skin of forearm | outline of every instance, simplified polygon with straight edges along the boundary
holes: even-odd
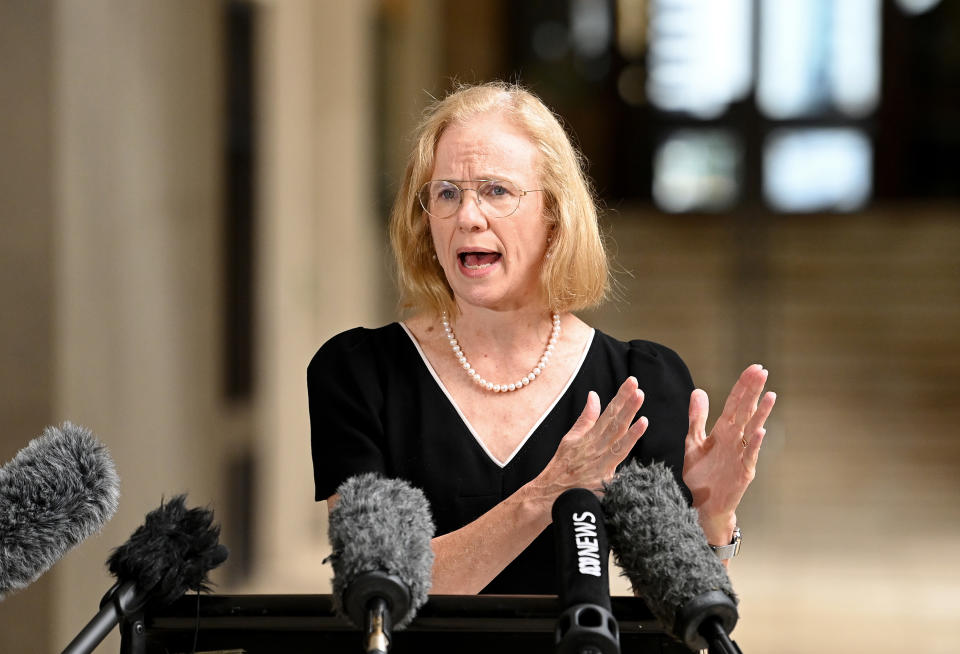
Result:
[[[550,506],[528,484],[475,520],[461,528],[432,540],[435,557],[431,594],[476,594],[489,583],[532,542],[551,522]]]

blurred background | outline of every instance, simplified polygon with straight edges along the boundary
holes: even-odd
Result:
[[[305,369],[317,346],[341,329],[396,320],[396,301],[385,238],[386,214],[402,170],[410,130],[425,106],[459,82],[504,79],[524,83],[554,108],[588,158],[616,255],[620,297],[584,318],[616,337],[657,339],[680,352],[717,410],[737,374],[751,362],[764,363],[779,397],[757,476],[739,512],[745,544],[730,573],[743,602],[736,637],[745,652],[955,652],[960,650],[960,445],[953,431],[960,420],[960,3],[955,0],[485,0],[1,0],[0,19],[0,461],[7,461],[45,426],[69,419],[90,428],[111,449],[122,479],[120,511],[100,534],[81,544],[36,583],[0,602],[0,651],[58,652],[86,624],[112,581],[102,563],[164,498],[187,491],[189,504],[213,507],[232,556],[214,575],[218,592],[309,593],[329,591],[324,505],[313,502]],[[116,634],[96,651],[118,651]]]

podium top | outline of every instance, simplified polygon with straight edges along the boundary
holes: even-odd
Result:
[[[144,612],[142,631],[125,630],[122,652],[190,652],[197,637],[197,652],[259,652],[298,651],[307,646],[319,652],[359,652],[360,631],[333,613],[332,595],[200,595],[190,594],[180,598],[170,606]],[[562,608],[557,596],[513,596],[485,595],[467,596],[433,595],[405,631],[395,632],[392,653],[437,651],[429,645],[455,646],[458,652],[490,652],[492,647],[500,654],[515,652],[552,652],[554,648],[554,630]],[[640,598],[612,597],[612,608],[619,625],[622,651],[641,652],[645,651],[689,653],[685,647],[667,635]]]

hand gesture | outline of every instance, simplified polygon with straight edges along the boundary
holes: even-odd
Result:
[[[610,481],[617,467],[626,457],[646,429],[648,422],[644,416],[630,424],[643,402],[644,394],[638,388],[637,379],[631,376],[621,386],[617,394],[601,414],[599,397],[594,391],[590,391],[584,410],[567,434],[562,439],[554,456],[535,481],[543,496],[550,502],[566,489],[580,487],[600,492],[605,481]]]
[[[714,544],[727,544],[735,524],[735,512],[748,486],[754,478],[759,450],[766,432],[764,425],[775,403],[776,395],[770,391],[760,397],[769,372],[759,365],[752,365],[745,370],[734,385],[727,399],[722,413],[708,436],[705,429],[709,406],[707,394],[698,388],[691,395],[689,413],[689,429],[686,437],[683,479],[693,496],[693,504],[700,514],[700,520],[709,541]]]

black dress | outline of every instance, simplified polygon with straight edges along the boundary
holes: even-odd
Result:
[[[328,499],[343,481],[356,474],[373,471],[404,479],[423,490],[430,503],[439,536],[455,530],[479,517],[540,473],[556,451],[557,445],[581,413],[590,389],[597,392],[604,408],[627,377],[634,374],[646,396],[640,413],[649,419],[648,429],[629,455],[644,463],[660,460],[670,467],[686,493],[681,477],[689,398],[694,386],[686,366],[674,351],[649,341],[621,342],[595,330],[578,368],[559,397],[507,461],[499,462],[487,452],[449,397],[413,338],[401,324],[393,323],[377,329],[355,328],[333,337],[318,350],[307,370],[316,501]],[[481,592],[507,594],[556,594],[554,539],[551,525]]]

